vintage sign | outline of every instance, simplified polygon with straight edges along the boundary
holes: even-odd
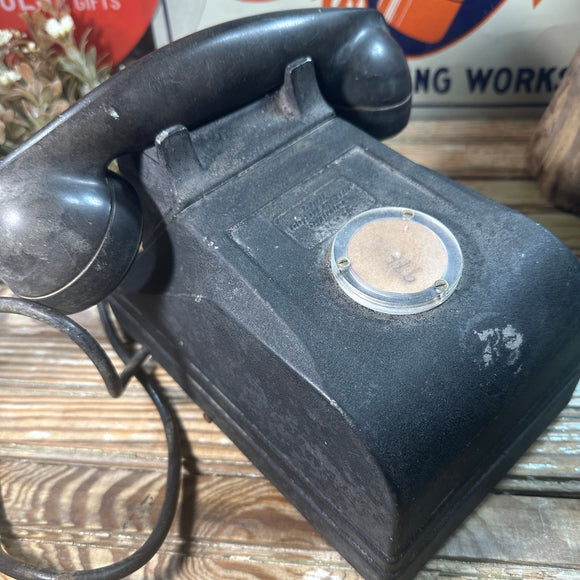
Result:
[[[78,38],[86,28],[91,28],[90,42],[97,47],[100,55],[106,56],[115,63],[121,62],[137,44],[149,26],[155,11],[158,0],[69,0],[65,3],[69,6],[76,25]],[[21,17],[22,13],[34,11],[39,4],[34,0],[0,0],[0,29],[15,29],[25,31],[27,27]]]
[[[538,110],[545,106],[556,90],[569,62],[580,42],[580,2],[576,0],[216,0],[196,2],[182,0],[171,3],[167,17],[174,38],[231,19],[277,10],[324,7],[375,8],[382,12],[395,37],[407,54],[413,77],[415,111],[424,110],[458,114],[462,111],[488,113],[499,110]],[[159,14],[153,23],[157,43],[163,44],[169,40],[164,14]]]

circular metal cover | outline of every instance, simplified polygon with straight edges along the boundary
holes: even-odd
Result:
[[[456,239],[446,226],[428,214],[407,208],[386,207],[371,210],[357,215],[344,225],[334,238],[331,254],[331,266],[334,277],[344,292],[357,302],[376,311],[393,314],[410,314],[430,310],[445,301],[454,292],[461,276],[463,261],[461,250]]]

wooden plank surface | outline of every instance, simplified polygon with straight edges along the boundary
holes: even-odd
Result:
[[[73,345],[50,329],[14,316],[0,315],[0,533],[10,552],[38,565],[67,569],[103,565],[130,553],[144,541],[158,513],[164,490],[165,451],[161,424],[150,401],[138,385],[132,383],[122,399],[113,401],[107,395],[95,370]],[[156,372],[180,418],[185,442],[183,489],[178,515],[169,536],[158,555],[132,578],[195,580],[242,579],[360,580],[360,576],[332,549],[214,425],[206,421],[203,414],[160,368]],[[419,575],[421,579],[543,578],[564,580],[580,579],[580,389],[573,401]],[[518,209],[552,230],[580,256],[580,219],[551,208],[525,173],[525,148],[534,125],[533,121],[492,121],[415,122],[390,144],[415,161],[440,170],[492,198]],[[76,316],[95,336],[104,341],[94,309]]]

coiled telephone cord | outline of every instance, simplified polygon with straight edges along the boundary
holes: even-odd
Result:
[[[0,312],[26,316],[47,324],[66,335],[81,348],[94,364],[102,378],[110,395],[115,398],[121,396],[129,380],[133,375],[137,378],[155,405],[163,424],[167,443],[168,453],[166,492],[158,520],[148,538],[141,547],[128,557],[113,564],[92,570],[72,571],[56,571],[41,569],[11,557],[0,543],[0,572],[18,580],[116,580],[126,577],[146,564],[160,548],[168,533],[175,514],[179,494],[181,458],[176,419],[155,382],[143,369],[141,365],[149,353],[143,347],[132,355],[117,332],[105,305],[99,304],[99,311],[104,328],[113,347],[126,365],[123,371],[118,374],[108,356],[98,342],[82,327],[69,317],[51,308],[16,298],[0,297]]]

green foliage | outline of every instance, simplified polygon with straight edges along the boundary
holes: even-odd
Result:
[[[57,0],[42,0],[37,10],[23,16],[28,28],[28,34],[13,30],[0,30],[0,156],[6,155],[53,119],[64,112],[68,107],[110,76],[111,67],[99,60],[96,49],[88,44],[89,29],[84,32],[78,43],[74,36],[75,25],[68,9],[59,5]]]

